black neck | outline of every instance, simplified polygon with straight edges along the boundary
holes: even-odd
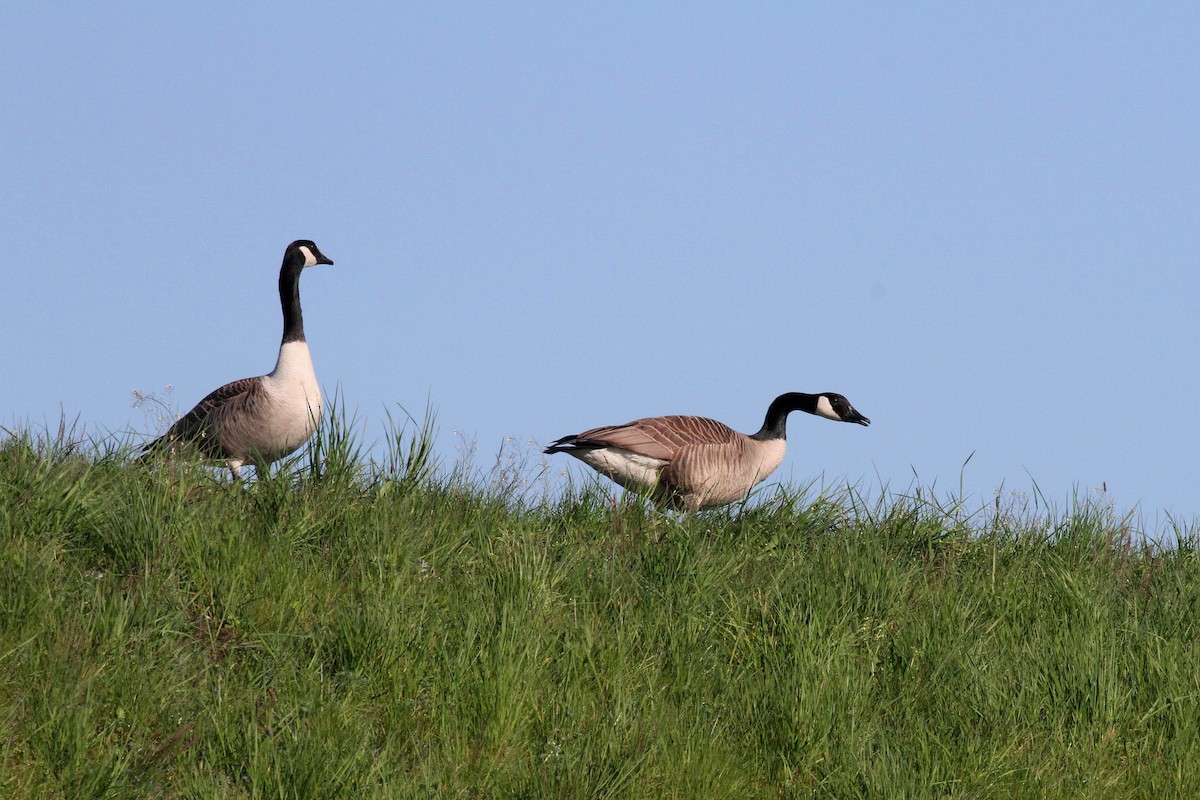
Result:
[[[768,408],[762,428],[750,438],[762,441],[782,439],[786,440],[786,423],[788,414],[793,411],[800,410],[810,413],[814,413],[819,395],[791,392],[777,397]]]
[[[303,261],[293,258],[285,258],[279,277],[279,291],[284,321],[282,343],[297,341],[305,341],[305,337],[299,291],[299,282],[300,274],[303,269]]]

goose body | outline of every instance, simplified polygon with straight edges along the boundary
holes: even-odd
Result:
[[[833,420],[869,425],[869,419],[858,413],[844,397],[835,393],[806,394],[793,392],[779,396],[770,405],[762,428],[752,436],[738,432],[723,423],[704,417],[675,415],[639,419],[623,425],[601,427],[558,439],[545,449],[546,453],[566,452],[627,489],[648,492],[657,503],[688,511],[722,506],[742,499],[780,465],[786,452],[786,415],[798,409]]]
[[[299,277],[303,269],[320,264],[334,264],[309,240],[297,240],[286,248],[279,276],[279,290],[284,322],[283,336],[274,369],[268,374],[227,383],[209,394],[170,427],[167,432],[146,447],[145,452],[166,451],[176,452],[185,447],[192,448],[205,458],[224,461],[237,481],[242,465],[251,464],[260,470],[298,449],[314,432],[322,411],[322,399],[304,330],[299,295]]]

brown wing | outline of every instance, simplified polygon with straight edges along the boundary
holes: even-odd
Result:
[[[586,431],[573,438],[572,444],[617,447],[645,456],[669,461],[675,458],[682,448],[695,445],[717,445],[733,441],[737,435],[735,431],[722,423],[703,417],[675,415],[640,419],[624,425],[603,427]]]
[[[173,447],[179,444],[187,444],[195,446],[205,455],[213,457],[223,456],[221,444],[212,434],[213,424],[217,417],[226,414],[253,401],[256,387],[261,385],[261,378],[245,378],[223,385],[206,396],[169,428],[167,432],[147,446],[144,452],[166,447]]]

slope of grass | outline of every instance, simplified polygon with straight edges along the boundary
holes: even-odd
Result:
[[[227,484],[201,468],[131,462],[115,447],[14,432],[0,438],[0,796],[26,798],[630,797],[1200,797],[1200,554],[1190,533],[1168,550],[1139,544],[1104,507],[1083,505],[1049,519],[999,512],[974,519],[914,498],[878,502],[786,496],[762,506],[677,520],[584,486],[545,503],[520,503],[511,491],[432,469],[420,435],[396,435],[384,464],[368,463],[336,420],[309,458],[245,487]]]

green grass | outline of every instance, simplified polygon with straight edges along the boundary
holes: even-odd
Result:
[[[1143,544],[1103,505],[1081,503],[1059,515],[997,509],[969,516],[956,504],[897,496],[869,504],[851,494],[824,499],[786,493],[755,507],[678,520],[627,500],[614,504],[600,484],[526,501],[513,465],[499,463],[487,479],[432,464],[422,429],[393,431],[387,458],[371,463],[354,440],[354,424],[334,418],[311,454],[248,486],[233,486],[203,468],[130,462],[123,447],[59,434],[7,433],[0,440],[0,796],[19,798],[365,798],[1200,797],[1200,546],[1189,530],[1169,549]]]

